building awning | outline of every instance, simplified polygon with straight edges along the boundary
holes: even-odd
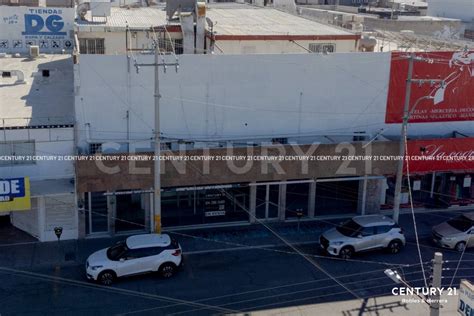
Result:
[[[474,172],[474,137],[468,137],[466,138],[450,138],[442,139],[420,140],[408,141],[407,150],[408,169],[410,173],[424,173],[438,171],[454,171]],[[407,164],[405,161],[405,174],[407,170]]]

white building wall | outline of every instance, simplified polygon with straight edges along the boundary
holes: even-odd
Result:
[[[460,19],[466,22],[473,22],[474,18],[474,0],[428,0],[428,11],[427,15],[431,16]]]
[[[0,178],[25,177],[30,177],[30,180],[57,179],[60,178],[70,178],[74,177],[74,166],[72,160],[63,160],[63,156],[70,156],[74,155],[74,129],[71,127],[67,128],[55,128],[33,129],[0,130],[0,141],[22,141],[35,140],[35,146],[36,156],[41,156],[42,159],[30,164],[13,164],[0,166]]]
[[[79,39],[91,38],[98,39],[104,39],[105,54],[112,55],[117,55],[126,54],[126,32],[124,31],[92,32],[80,31],[77,33]],[[129,48],[138,49],[151,49],[153,41],[153,34],[148,31],[131,31],[129,34]],[[183,38],[181,33],[168,32],[171,39],[179,39]]]
[[[214,43],[218,46],[214,50],[216,54],[222,53],[227,54],[272,54],[303,53],[307,53],[309,48],[309,44],[315,43],[328,44],[335,44],[336,52],[353,52],[357,51],[356,42],[355,40],[297,40],[293,42],[286,40],[249,40],[245,41],[229,40],[218,40]]]
[[[328,135],[338,135],[362,131],[376,135],[383,127],[385,136],[398,136],[401,128],[398,124],[385,124],[390,62],[390,53],[305,54],[266,55],[183,55],[179,57],[180,66],[177,74],[171,66],[165,74],[161,68],[160,75],[161,111],[161,129],[163,137],[186,139],[231,139],[246,137],[311,134]],[[129,138],[138,144],[151,143],[153,124],[153,67],[141,67],[138,75],[132,66],[128,72],[127,58],[123,56],[82,55],[76,69],[80,84],[76,97],[76,114],[79,146],[87,148],[85,126],[90,123],[92,139],[118,141],[127,138],[127,111],[129,111]],[[470,122],[411,124],[408,132],[420,135],[445,135],[455,130],[467,134],[474,133],[474,125]],[[138,62],[151,63],[153,56],[138,56]]]

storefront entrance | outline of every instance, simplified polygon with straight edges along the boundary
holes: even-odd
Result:
[[[269,220],[278,218],[279,210],[279,191],[280,185],[276,184],[265,184],[261,185],[257,185],[256,190],[256,215],[257,219],[262,219]]]

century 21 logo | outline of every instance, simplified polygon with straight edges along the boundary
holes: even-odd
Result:
[[[51,9],[30,9],[31,12],[37,13],[50,14],[45,18],[38,14],[24,14],[25,30],[22,34],[25,35],[66,35],[66,32],[61,32],[64,26],[63,18],[57,14],[59,10]]]

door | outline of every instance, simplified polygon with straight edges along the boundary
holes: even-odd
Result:
[[[391,233],[389,233],[394,226],[386,225],[381,225],[383,226],[379,226],[375,227],[374,243],[376,244],[376,247],[381,248],[386,247],[393,237]]]
[[[256,215],[257,219],[269,220],[278,218],[279,200],[279,184],[266,184],[257,186],[256,203]]]
[[[117,275],[122,276],[136,274],[146,271],[146,267],[143,263],[143,253],[142,249],[131,249],[126,252],[120,259],[117,263]]]
[[[375,227],[363,227],[355,238],[357,239],[356,244],[356,251],[362,251],[372,249],[377,247],[375,239]]]
[[[467,247],[474,247],[474,228],[473,226],[468,234]]]
[[[85,200],[86,228],[86,234],[108,233],[109,229],[109,224],[108,207],[107,196],[103,194],[106,192],[90,192],[85,194]]]

